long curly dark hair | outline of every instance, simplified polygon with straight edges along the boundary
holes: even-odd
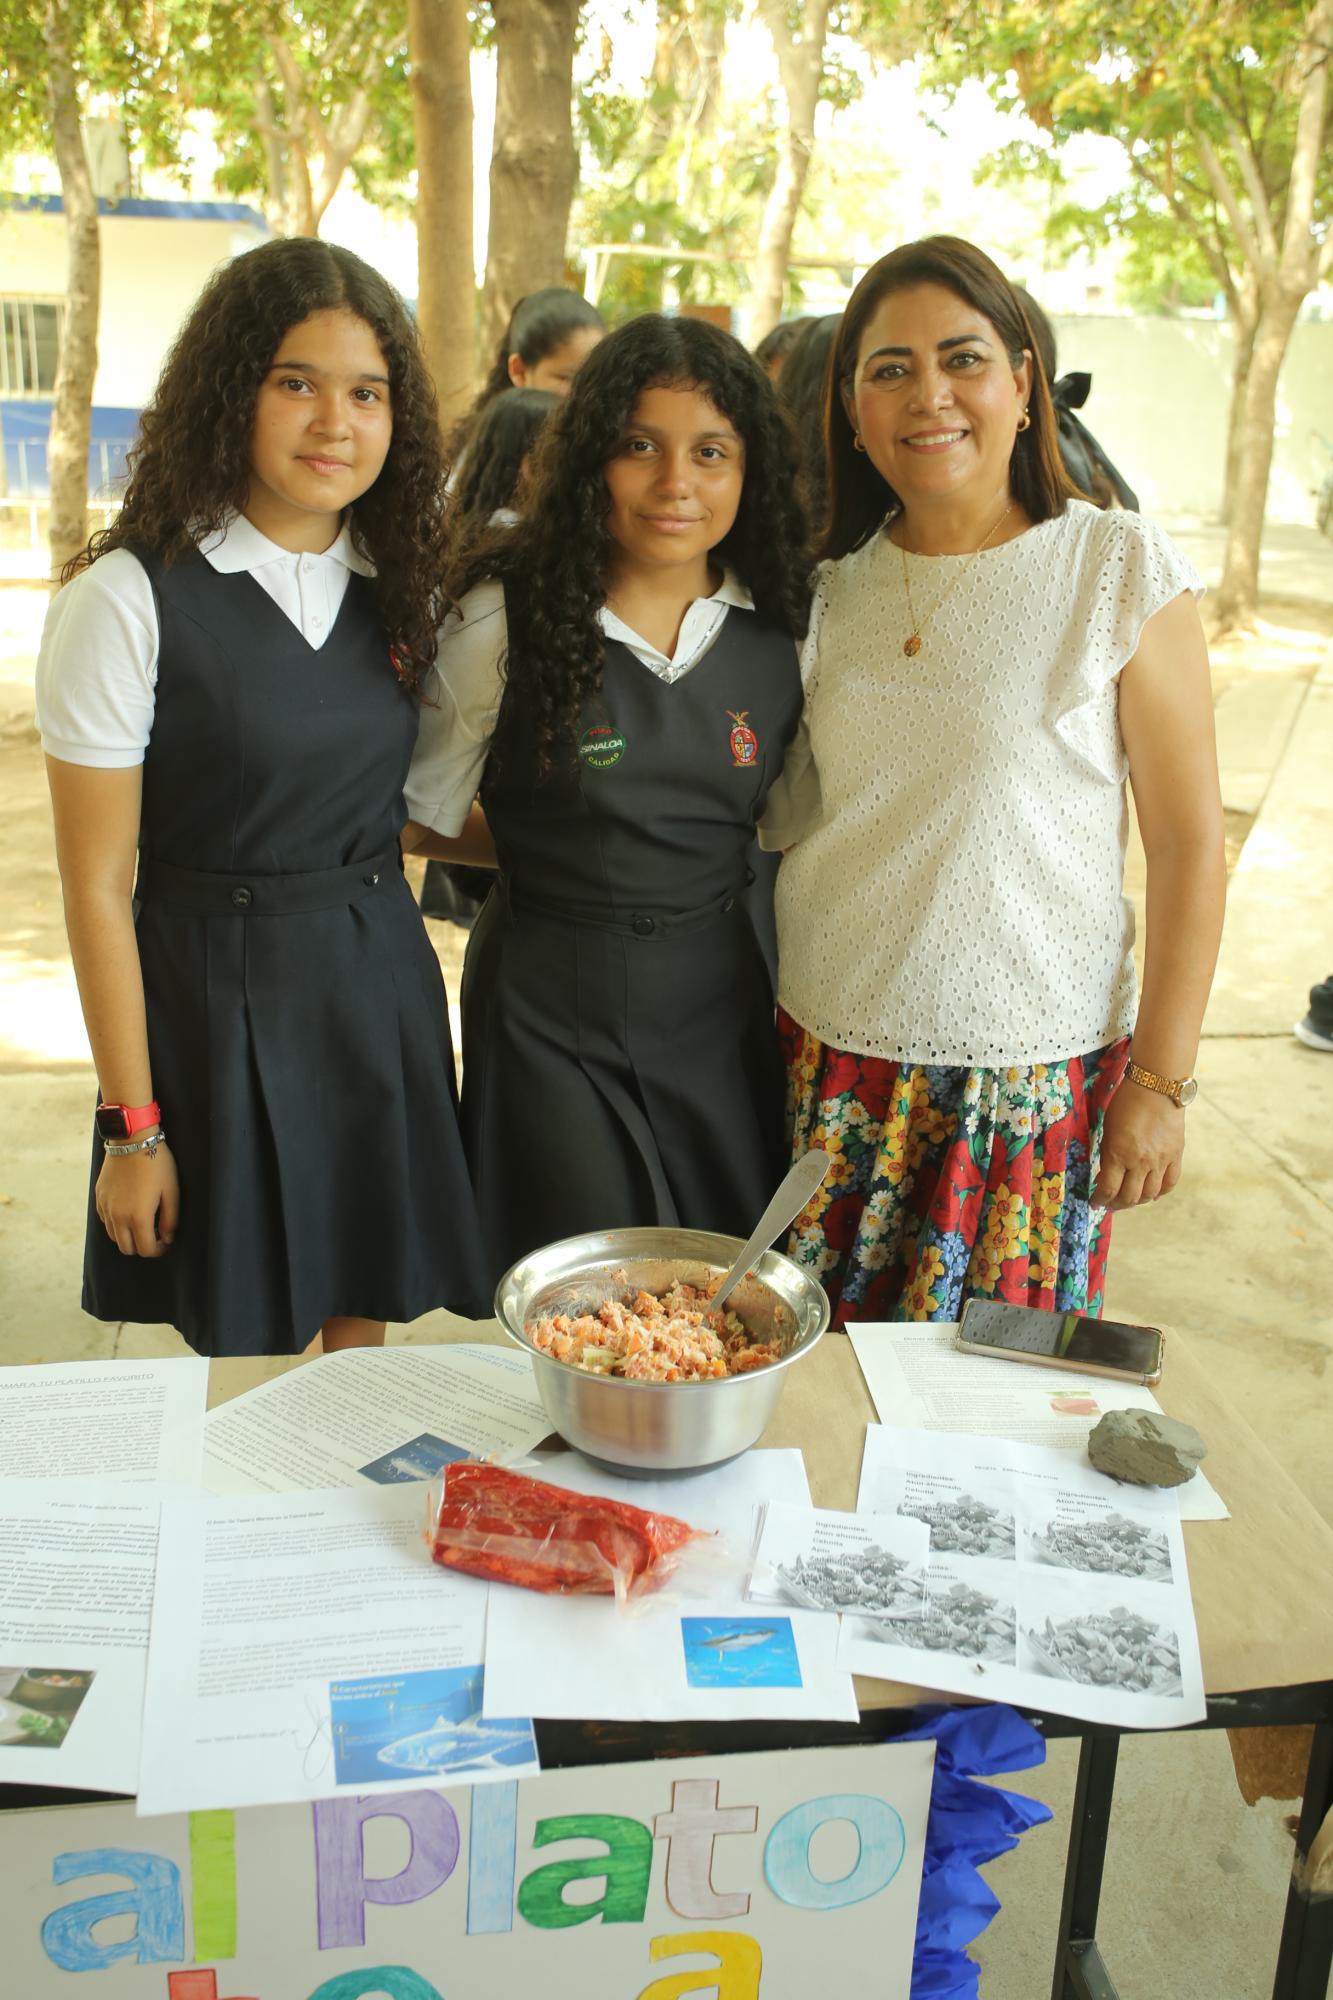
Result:
[[[457,547],[447,583],[455,600],[485,576],[504,581],[511,622],[500,723],[517,704],[534,729],[537,772],[546,776],[573,743],[582,706],[601,686],[605,640],[596,614],[604,603],[618,548],[606,525],[611,503],[604,470],[623,442],[641,394],[652,387],[697,388],[730,421],[744,444],[745,472],[737,519],[713,552],[751,591],[758,614],[795,638],[804,635],[810,605],[805,516],[799,496],[800,454],[794,432],[763,369],[733,336],[701,321],[644,314],[607,337],[582,364],[570,394],[539,438],[522,522]]]
[[[525,458],[529,458],[543,426],[562,400],[553,392],[512,387],[498,395],[482,413],[458,473],[452,500],[454,509],[453,531],[456,536],[470,535],[487,525],[493,512],[516,506]]]
[[[387,363],[394,423],[388,455],[375,484],[350,509],[353,539],[375,566],[374,590],[396,667],[403,682],[416,690],[434,661],[443,606],[444,464],[435,397],[413,326],[396,292],[375,270],[346,249],[313,239],[284,239],[265,244],[234,259],[211,277],[171,349],[129,457],[128,482],[118,517],[65,566],[62,583],[117,546],[144,552],[171,566],[244,507],[251,478],[250,450],[259,390],[279,345],[290,329],[317,311],[345,309],[359,316],[374,333]]]
[[[790,413],[801,441],[805,484],[805,503],[815,537],[823,533],[828,505],[828,481],[824,421],[826,385],[841,316],[831,314],[805,320],[789,351],[777,385],[778,396]]]

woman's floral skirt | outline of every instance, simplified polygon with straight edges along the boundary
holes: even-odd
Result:
[[[779,1008],[794,1156],[819,1145],[833,1156],[827,1180],[792,1229],[787,1253],[820,1280],[832,1302],[834,1321],[956,1321],[964,1300],[973,1296],[1061,1311],[1101,1312],[1112,1217],[1089,1209],[1105,1114],[1129,1060],[1128,1039],[1070,1060],[992,1070],[898,1063],[826,1046]]]

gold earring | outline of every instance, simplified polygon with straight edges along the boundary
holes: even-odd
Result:
[[[1021,414],[1020,418],[1017,425],[1017,430],[1021,433],[1029,429],[1032,422],[1028,409],[1025,407]]]
[[[866,449],[861,437],[859,431],[855,431],[853,438],[854,449],[864,453]]]

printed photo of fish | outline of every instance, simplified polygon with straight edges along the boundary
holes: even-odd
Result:
[[[424,1432],[358,1469],[362,1476],[378,1484],[389,1484],[426,1481],[436,1478],[446,1464],[464,1460],[470,1455],[467,1449]]]
[[[681,1624],[687,1684],[696,1688],[749,1687],[799,1688],[803,1683],[791,1619],[779,1616],[768,1619],[743,1617],[732,1619],[682,1617]]]
[[[480,1664],[445,1670],[427,1670],[330,1683],[330,1707],[337,1783],[351,1785],[383,1781],[395,1776],[428,1780],[493,1774],[519,1775],[538,1770],[538,1759],[531,1721],[524,1718],[487,1718],[482,1715],[483,1670]]]

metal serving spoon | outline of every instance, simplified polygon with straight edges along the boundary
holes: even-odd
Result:
[[[830,1156],[821,1149],[812,1148],[796,1161],[782,1180],[752,1233],[707,1304],[710,1311],[720,1308],[737,1285],[748,1273],[757,1258],[805,1207],[823,1181],[831,1164]]]

